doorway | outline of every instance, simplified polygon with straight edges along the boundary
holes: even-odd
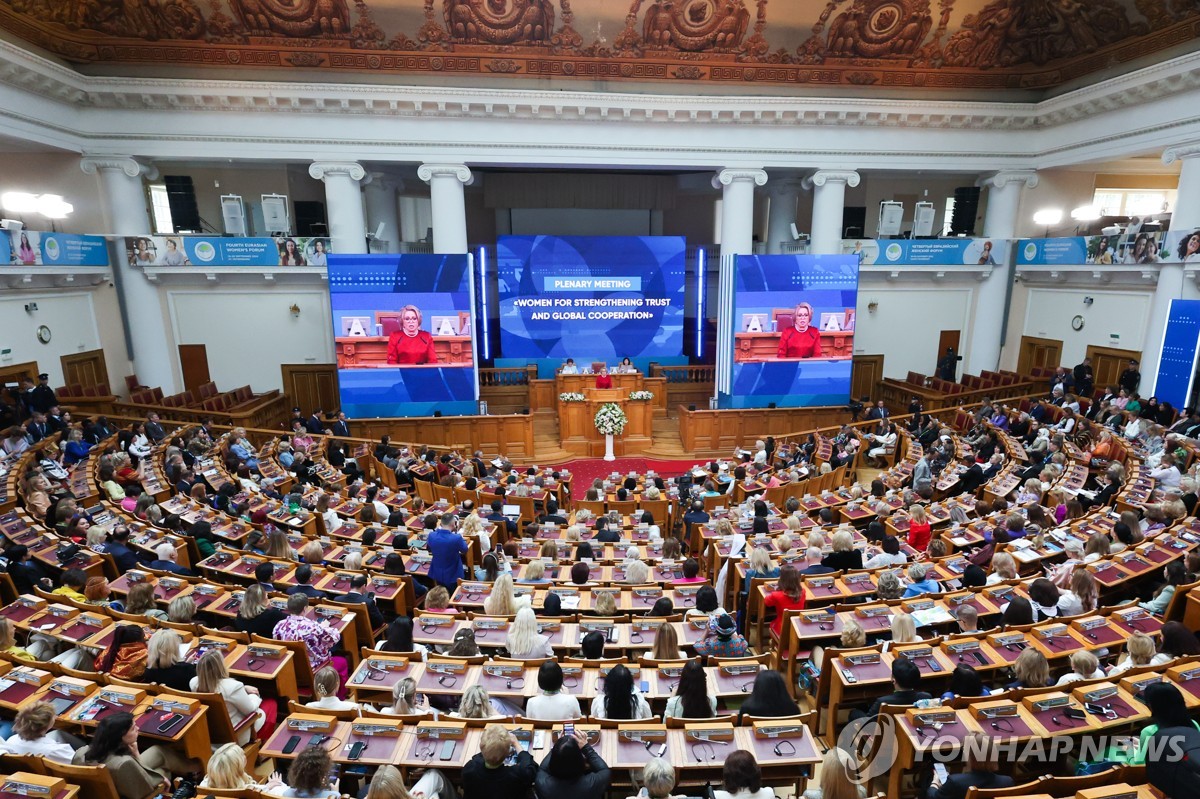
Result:
[[[95,387],[104,384],[108,384],[108,374],[103,348],[80,353],[60,356],[60,360],[64,377],[64,385],[71,386]]]
[[[867,397],[874,399],[878,398],[876,392],[879,382],[883,380],[884,355],[854,355],[852,362],[851,391],[851,400]]]
[[[1053,370],[1061,365],[1063,344],[1061,340],[1048,339],[1029,336],[1022,336],[1020,344],[1020,351],[1017,370],[1020,375],[1029,375],[1035,367]]]
[[[184,390],[195,392],[201,386],[211,381],[207,357],[206,346],[202,344],[180,344],[178,348],[183,378]]]
[[[962,356],[960,346],[961,330],[942,330],[939,335],[939,340],[937,352],[934,359],[934,369],[933,374],[941,377],[936,366],[944,356],[948,348],[952,348],[960,361]],[[952,379],[957,381],[958,377],[958,365],[956,361],[955,368],[955,373]]]
[[[1102,392],[1108,385],[1117,385],[1120,374],[1127,368],[1129,359],[1141,361],[1141,352],[1137,351],[1089,345],[1085,356],[1091,359],[1094,377],[1094,385],[1096,390]]]

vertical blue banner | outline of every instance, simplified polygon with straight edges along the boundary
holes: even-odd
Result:
[[[1171,303],[1166,324],[1154,392],[1160,402],[1167,401],[1180,410],[1188,404],[1197,362],[1197,355],[1200,350],[1200,300],[1186,300],[1174,299]]]

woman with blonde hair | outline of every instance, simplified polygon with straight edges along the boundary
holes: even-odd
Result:
[[[363,568],[363,554],[359,551],[352,551],[345,555],[343,562],[343,569],[349,571],[361,571]]]
[[[634,585],[642,585],[650,582],[650,570],[648,565],[644,562],[640,560],[629,562],[624,568],[624,583]]]
[[[169,604],[167,613],[169,622],[180,624],[192,624],[197,610],[195,601],[190,595],[176,596]]]
[[[539,559],[529,561],[525,568],[524,573],[519,582],[523,583],[542,584],[546,584],[551,581],[545,577],[545,562]],[[505,577],[511,577],[511,574],[506,574]]]
[[[324,549],[320,541],[315,539],[307,542],[300,551],[300,558],[304,563],[316,566],[323,564],[325,553]]]
[[[491,592],[484,601],[484,612],[489,615],[498,616],[508,616],[516,613],[513,578],[510,572],[499,576],[492,586]]]
[[[781,556],[791,553],[795,545],[793,536],[786,531],[775,539],[776,547]]]
[[[885,646],[885,650],[889,645],[914,643],[920,640],[916,631],[916,625],[914,617],[907,613],[898,613],[892,616],[891,627],[891,640]]]
[[[798,532],[802,530],[803,525],[799,517],[795,515],[788,515],[783,519],[785,527],[789,531]]]
[[[1044,688],[1050,684],[1050,669],[1047,659],[1036,649],[1029,647],[1022,651],[1014,663],[1012,668],[1016,681],[1008,686],[1009,689],[1016,688]]]
[[[653,648],[649,657],[654,660],[667,660],[684,659],[684,654],[680,649],[677,630],[674,625],[664,623],[658,627]]]
[[[1109,678],[1114,677],[1134,668],[1140,668],[1150,666],[1161,666],[1171,661],[1172,657],[1157,652],[1154,639],[1143,633],[1135,633],[1126,640],[1125,648],[1127,653],[1108,671]]]
[[[854,774],[851,770],[853,759],[848,753],[836,747],[831,747],[822,758],[819,788],[806,790],[802,796],[803,799],[863,799],[867,795],[865,785],[855,783]]]
[[[995,585],[1004,581],[1017,579],[1018,574],[1015,558],[1006,552],[998,552],[993,555],[991,563],[992,572],[986,580],[986,585]]]
[[[1068,591],[1061,593],[1058,605],[1060,614],[1064,616],[1071,616],[1093,612],[1098,607],[1098,586],[1092,573],[1085,568],[1075,568],[1071,575]]]
[[[264,554],[268,558],[293,561],[297,560],[297,553],[291,546],[286,533],[282,528],[273,527],[268,531]]]
[[[1056,685],[1061,686],[1082,680],[1102,679],[1106,676],[1100,666],[1099,661],[1095,655],[1085,650],[1079,650],[1071,655],[1070,659],[1071,671],[1058,679]]]
[[[438,585],[432,588],[425,596],[425,607],[426,611],[443,612],[450,610],[450,599],[448,590],[444,586]]]
[[[285,613],[268,602],[267,594],[260,584],[252,584],[245,589],[237,615],[233,621],[234,628],[240,631],[271,638],[275,626],[286,617]]]
[[[541,546],[539,550],[539,557],[544,558],[548,558],[554,561],[558,561],[558,550],[557,543],[553,540],[546,540]]]
[[[500,717],[492,705],[489,694],[482,686],[474,685],[466,690],[463,695],[457,713],[451,714],[459,718],[474,719],[487,719]]]
[[[183,660],[180,655],[183,640],[176,631],[168,628],[158,629],[151,637],[148,645],[147,666],[142,679],[148,683],[156,683],[175,690],[190,690],[190,682],[196,675],[196,666]]]
[[[716,535],[723,538],[733,536],[735,533],[734,527],[728,518],[722,518],[717,520],[714,526],[714,530]]]
[[[593,609],[596,615],[602,617],[613,617],[617,615],[617,606],[613,591],[603,591],[595,595]]]
[[[510,626],[505,645],[510,657],[518,659],[538,659],[555,657],[547,635],[538,633],[536,616],[531,608],[527,606],[517,610],[514,622]]]
[[[454,791],[438,769],[426,769],[420,779],[409,790],[405,787],[401,774],[395,766],[386,765],[378,768],[370,783],[364,799],[440,799],[440,797],[453,795]]]
[[[189,682],[189,691],[205,693],[220,693],[224,699],[231,723],[236,730],[248,716],[255,716],[253,723],[243,727],[238,735],[238,742],[242,745],[249,744],[256,733],[262,732],[261,737],[264,741],[274,728],[277,709],[275,699],[262,699],[257,688],[230,677],[222,653],[217,650],[210,650],[201,656],[196,669],[197,675]]]
[[[409,676],[396,683],[392,691],[392,704],[380,710],[381,713],[388,715],[410,715],[422,712],[416,706],[416,681]]]
[[[20,660],[35,661],[39,660],[32,653],[16,644],[12,622],[8,618],[0,617],[0,652]]]
[[[479,515],[477,511],[473,511],[462,520],[459,532],[465,538],[469,540],[474,536],[479,540],[481,551],[486,552],[490,551],[492,547],[492,542],[486,530],[483,520]]]
[[[276,772],[266,784],[259,784],[255,778],[247,773],[247,761],[244,750],[239,743],[227,743],[218,748],[211,756],[207,764],[205,776],[198,787],[221,790],[236,790],[251,789],[274,793],[285,787],[283,781]]]
[[[904,592],[904,588],[899,578],[898,574],[894,571],[888,570],[880,573],[877,579],[876,595],[882,600],[886,600],[899,599]]]
[[[849,530],[839,529],[833,534],[831,542],[832,551],[821,561],[823,565],[838,571],[862,570],[863,566],[862,551],[854,547],[853,533]]]

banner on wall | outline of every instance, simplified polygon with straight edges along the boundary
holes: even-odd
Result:
[[[1006,262],[1011,241],[1002,239],[977,238],[973,239],[908,239],[886,240],[856,239],[842,240],[842,254],[857,256],[860,266],[880,265],[937,266],[1002,264]]]
[[[0,247],[6,247],[10,254],[10,265],[37,266],[110,266],[106,239],[102,236],[70,234],[22,230],[15,236],[8,231],[0,231]]]
[[[145,267],[156,266],[243,266],[250,267],[273,266],[304,266],[325,267],[330,253],[330,240],[325,237],[240,238],[212,236],[140,236],[124,238],[124,246],[129,265]]]
[[[1020,240],[1018,244],[1017,265],[1071,266],[1076,265],[1135,265],[1165,263],[1200,263],[1200,230],[1156,231],[1140,231],[1135,227],[1122,234],[1114,236],[1100,235],[1094,236]]]

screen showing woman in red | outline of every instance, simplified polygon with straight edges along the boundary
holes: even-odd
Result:
[[[810,324],[814,314],[812,306],[804,301],[795,306],[793,317],[793,325],[782,332],[777,357],[790,359],[801,358],[821,358],[821,339],[819,330]]]
[[[387,363],[395,365],[416,365],[437,363],[438,358],[434,347],[432,335],[427,331],[421,330],[422,316],[421,312],[415,305],[405,305],[401,311],[400,328],[390,334],[387,353]]]

